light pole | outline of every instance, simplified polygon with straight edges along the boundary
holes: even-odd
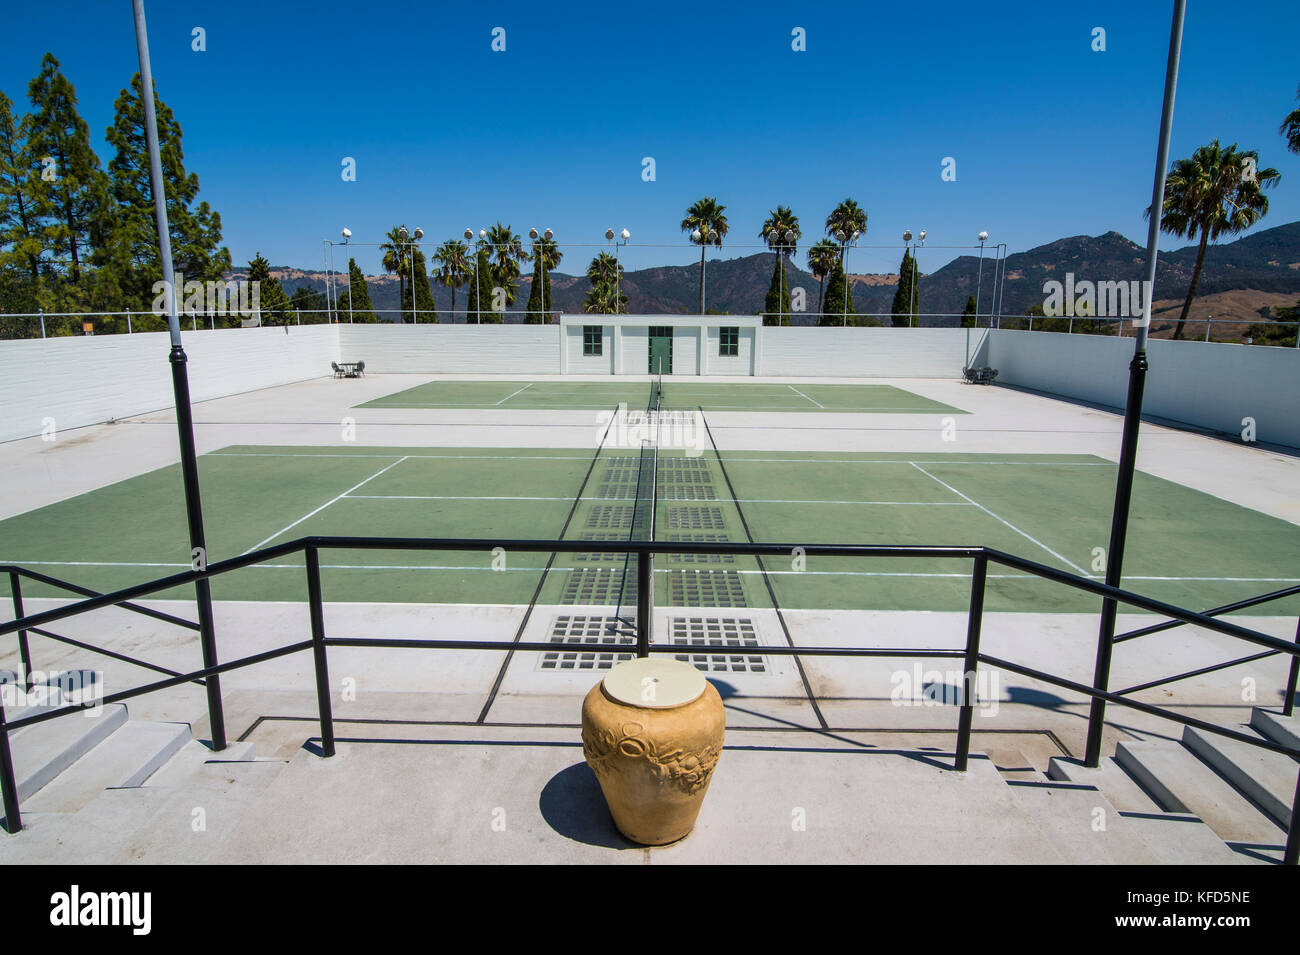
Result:
[[[350,229],[345,227],[341,230],[341,234],[345,248],[345,254],[349,259],[349,280],[348,284],[349,302],[349,323],[353,323],[353,316],[351,286],[351,265],[349,244],[352,233]]]
[[[976,314],[975,319],[976,323],[976,327],[979,327],[979,311],[981,294],[982,274],[982,261],[985,243],[988,239],[988,235],[987,231],[981,231],[978,236],[980,247],[979,267],[977,275]]]
[[[917,237],[918,245],[912,245],[913,235],[910,229],[906,229],[903,234],[906,250],[911,252],[913,263],[913,271],[910,278],[908,291],[909,327],[914,326],[919,319],[916,306],[916,293],[917,271],[916,250],[918,246],[923,247],[926,235],[926,230],[921,230]]]
[[[630,232],[625,227],[618,235],[617,240],[613,228],[608,228],[605,233],[606,240],[613,243],[615,263],[615,278],[616,282],[614,304],[614,313],[619,314],[621,293],[621,276],[618,263],[619,247],[627,244],[630,238]]]
[[[777,258],[777,267],[780,275],[779,286],[778,317],[778,325],[783,323],[784,313],[783,308],[785,289],[784,256],[785,251],[793,246],[796,236],[792,230],[787,230],[782,234],[778,229],[774,228],[767,233],[767,241],[769,246],[774,252]]]
[[[850,235],[841,230],[834,234],[841,244],[841,271],[844,284],[843,311],[843,326],[847,328],[848,296],[848,275],[846,266],[847,260],[847,248],[850,241],[856,245],[862,233],[856,229]]]
[[[415,269],[414,252],[416,243],[423,238],[423,230],[417,227],[412,236],[403,225],[398,232],[399,237],[407,247],[410,258],[410,271],[412,298],[412,305],[413,323],[418,323],[418,313],[416,309],[415,290]],[[409,237],[413,241],[407,241]]]
[[[340,233],[344,241],[340,243],[329,240],[323,240],[327,251],[327,318],[331,323],[337,321],[337,291],[334,285],[333,276],[333,246],[337,244],[344,244],[346,255],[352,233],[346,226]],[[352,323],[352,301],[350,283],[350,269],[349,271],[349,322]]]
[[[707,245],[711,243],[710,234],[706,225],[703,231],[699,228],[694,229],[691,235],[692,241],[701,246],[701,268],[700,315],[705,314],[706,271],[705,262],[705,254]]]
[[[545,255],[546,249],[539,247],[539,232],[535,227],[529,230],[529,236],[534,242],[534,254],[539,257],[539,267],[541,287],[539,294],[543,324],[549,324],[549,314],[546,310],[546,260]],[[540,235],[548,244],[553,238],[554,232],[549,227]]]

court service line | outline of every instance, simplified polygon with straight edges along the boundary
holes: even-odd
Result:
[[[787,385],[793,392],[816,405],[816,406],[825,410],[825,406],[810,397],[792,385]]]
[[[388,465],[314,510],[283,528],[264,540],[243,552],[242,556],[261,548],[273,540],[346,496],[401,463],[407,460],[409,456],[403,456]]]
[[[868,459],[744,457],[737,454],[732,463],[773,463],[816,464],[826,463],[912,465],[919,463],[944,465],[1062,466],[1077,467],[1118,467],[1114,462],[1058,461],[1023,461],[940,459],[917,462],[910,459]],[[405,457],[416,459],[517,460],[549,461],[554,460],[590,460],[586,455],[477,455],[436,454],[410,454]],[[317,458],[339,457],[350,458],[391,458],[392,454],[379,454],[320,452],[237,452],[216,451],[204,453],[203,457],[220,456],[288,457]],[[639,450],[611,445],[611,449],[632,451]]]
[[[957,507],[972,506],[971,502],[895,501],[815,500],[811,499],[738,499],[740,503],[833,505],[864,505],[881,506],[888,505],[911,506],[950,506]],[[372,500],[449,500],[484,501],[571,501],[568,497],[520,496],[493,496],[369,495],[347,494],[347,499]],[[690,503],[695,504],[724,503],[715,500],[688,498],[675,498],[666,496],[659,499],[666,504]],[[587,496],[586,501],[614,502],[621,501],[631,504],[635,498]]]
[[[529,382],[529,383],[494,404],[498,406],[509,400],[515,396],[533,386],[533,382]]]
[[[1056,551],[1046,545],[987,508],[927,471],[918,464],[912,462],[914,467],[933,480],[977,507],[998,521],[1066,564],[1082,576],[1089,576],[1086,570]]]

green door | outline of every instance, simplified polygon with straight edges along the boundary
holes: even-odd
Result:
[[[649,332],[649,373],[654,374],[672,374],[672,353],[673,331],[672,327],[650,327]]]

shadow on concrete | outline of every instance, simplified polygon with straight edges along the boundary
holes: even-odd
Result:
[[[1070,701],[1053,693],[1026,687],[1011,686],[1006,688],[1008,703],[1029,705],[1046,709],[1053,710],[1070,704]]]
[[[542,789],[539,799],[539,808],[544,820],[559,835],[584,844],[617,849],[640,849],[644,847],[625,839],[615,828],[599,784],[593,772],[584,761],[570,766],[553,776]]]

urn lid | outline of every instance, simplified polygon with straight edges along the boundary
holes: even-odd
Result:
[[[693,665],[659,656],[632,660],[615,665],[601,682],[605,692],[614,700],[630,706],[646,708],[671,708],[694,702],[704,693],[706,686],[705,677]]]

